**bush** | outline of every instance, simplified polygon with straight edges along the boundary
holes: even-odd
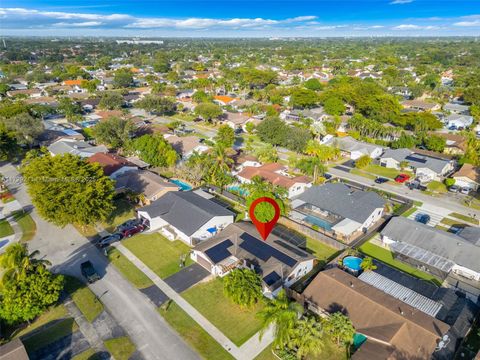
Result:
[[[367,155],[363,155],[362,157],[358,158],[355,162],[355,167],[359,169],[362,169],[368,166],[371,162],[371,158]]]
[[[445,185],[448,187],[450,187],[454,185],[456,181],[455,179],[451,178],[446,178],[444,181]]]

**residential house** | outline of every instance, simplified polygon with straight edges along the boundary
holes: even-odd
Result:
[[[164,137],[168,143],[170,143],[183,160],[188,159],[194,152],[201,153],[205,152],[210,148],[203,144],[197,136],[185,136],[181,137],[174,135],[169,134],[165,134]]]
[[[7,96],[12,97],[14,97],[20,95],[27,98],[34,98],[32,99],[43,97],[47,95],[45,91],[40,89],[22,89],[18,90],[10,90],[6,92]]]
[[[443,153],[450,155],[463,155],[467,148],[467,142],[465,137],[459,134],[451,133],[446,133],[432,132],[428,134],[444,138],[446,142],[445,147]]]
[[[408,164],[407,168],[413,171],[420,180],[425,182],[433,180],[439,181],[450,172],[454,169],[454,161],[426,155],[415,152],[409,149],[401,148],[403,149],[387,149],[384,154],[380,158],[380,165],[388,168],[401,169],[401,164],[403,163]]]
[[[452,114],[448,116],[447,116],[445,120],[445,123],[447,128],[454,127],[458,129],[461,128],[465,129],[469,127],[473,124],[473,116],[468,115]]]
[[[57,129],[48,129],[44,130],[42,134],[36,139],[40,146],[48,146],[57,141],[65,139],[69,140],[84,141],[84,136],[80,133],[74,130],[58,126]]]
[[[245,113],[239,113],[227,112],[223,114],[222,122],[234,129],[243,129],[245,125],[250,118],[250,117],[244,114]]]
[[[192,97],[196,91],[195,89],[185,89],[178,92],[177,91],[176,98],[179,99],[187,98],[187,99]]]
[[[151,204],[151,202],[158,199],[168,192],[173,191],[178,191],[179,187],[156,174],[149,171],[133,169],[135,170],[124,171],[115,176],[115,189],[117,193],[130,192],[143,195],[142,202],[145,204]],[[116,171],[120,172],[125,166]]]
[[[350,157],[350,159],[355,160],[365,155],[369,156],[371,158],[377,158],[381,156],[384,150],[385,149],[381,146],[360,141],[356,140],[349,136],[344,137],[331,137],[323,144],[339,148],[343,154]]]
[[[0,360],[29,360],[28,354],[20,338],[14,338],[14,339],[6,343],[0,347]]]
[[[438,344],[450,329],[449,325],[386,293],[350,274],[338,268],[332,268],[320,272],[307,287],[302,295],[304,306],[321,316],[325,316],[340,311],[349,317],[357,333],[366,337],[366,341],[362,344],[352,356],[352,360],[388,360],[411,359],[430,359],[432,355],[437,349]]]
[[[72,139],[61,139],[51,144],[48,148],[47,148],[52,155],[56,155],[69,153],[75,155],[85,158],[92,156],[97,153],[107,153],[108,151],[107,147],[103,145],[94,146],[89,143],[84,141],[80,141]]]
[[[145,221],[151,230],[157,230],[170,239],[179,239],[190,245],[194,245],[213,236],[215,234],[234,222],[234,213],[210,199],[191,191],[185,192],[169,191],[146,207],[141,208],[137,211],[138,217]]]
[[[339,182],[335,183],[327,183],[321,186],[312,186],[303,193],[292,200],[291,205],[293,210],[290,215],[291,218],[299,222],[307,223],[311,226],[317,226],[336,235],[339,235],[348,241],[365,232],[374,225],[378,223],[383,215],[386,202],[381,196],[372,191],[365,191],[353,189],[342,183]]]
[[[447,283],[463,292],[475,302],[477,302],[480,291],[480,247],[480,233],[475,242],[470,239],[426,225],[404,217],[393,217],[381,232],[381,238],[384,245],[389,247],[397,259],[433,274],[442,279],[447,279]]]
[[[438,110],[440,109],[440,105],[436,103],[427,102],[420,100],[406,100],[402,102],[403,108],[408,109],[416,111],[433,111]]]
[[[251,222],[239,222],[228,226],[220,233],[212,238],[197,245],[192,249],[191,258],[215,276],[223,277],[236,268],[249,268],[256,271],[262,279],[262,286],[264,295],[270,298],[274,296],[284,287],[290,286],[313,269],[315,257],[274,234],[270,234],[266,241],[262,240]]]
[[[300,194],[305,191],[305,189],[311,186],[311,180],[305,176],[291,176],[286,172],[287,168],[283,165],[276,163],[269,163],[258,167],[246,166],[239,172],[235,175],[241,183],[251,183],[252,179],[257,176],[275,185],[285,188],[288,192],[288,197],[291,198]]]
[[[236,169],[239,172],[245,168],[246,167],[258,167],[262,166],[262,165],[255,156],[249,154],[245,154],[243,153],[234,158]]]
[[[218,104],[223,106],[228,105],[235,102],[238,99],[225,95],[218,95],[214,96],[214,102],[218,103]]]
[[[443,110],[448,112],[452,114],[466,115],[470,115],[469,107],[470,106],[461,104],[449,102],[443,106]]]
[[[478,191],[480,184],[480,169],[470,164],[465,163],[458,171],[453,174],[453,179],[455,179],[455,185],[459,186],[463,188],[468,188],[474,191]]]
[[[115,179],[126,172],[138,170],[137,166],[127,160],[127,159],[117,155],[109,153],[97,153],[87,159],[88,162],[93,163],[98,163],[103,169],[105,175],[110,177],[111,179]]]

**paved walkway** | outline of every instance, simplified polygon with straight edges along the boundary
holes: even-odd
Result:
[[[272,329],[267,330],[260,341],[259,332],[241,346],[237,346],[197,310],[148,267],[128,249],[120,243],[115,243],[114,246],[129,260],[157,285],[168,297],[174,301],[191,317],[235,358],[239,360],[249,360],[254,358],[266,348],[273,340],[273,333]]]

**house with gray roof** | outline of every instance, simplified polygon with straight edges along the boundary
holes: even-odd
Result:
[[[469,107],[470,106],[461,104],[453,103],[449,102],[443,106],[443,110],[447,111],[453,114],[470,115],[469,108]]]
[[[441,181],[442,178],[450,172],[454,170],[454,161],[430,156],[424,154],[416,153],[409,149],[401,148],[403,149],[387,149],[384,154],[380,158],[380,166],[401,170],[400,164],[404,162],[408,164],[407,169],[411,170],[421,180],[427,182],[432,180]]]
[[[93,155],[97,153],[107,153],[108,151],[107,147],[103,145],[94,146],[87,142],[83,141],[79,141],[74,139],[62,138],[48,146],[48,150],[53,156],[68,153],[73,155],[77,155],[84,158],[88,158]]]
[[[453,127],[460,128],[465,128],[463,129],[470,127],[473,123],[473,116],[460,114],[452,114],[448,116],[447,116],[445,120],[446,127],[449,128],[455,126]]]
[[[215,276],[222,277],[226,275],[235,268],[249,268],[256,271],[261,276],[264,295],[270,298],[276,295],[281,288],[290,286],[313,269],[315,257],[284,239],[274,234],[270,234],[266,241],[262,240],[251,222],[239,222],[228,226],[220,233],[212,238],[197,245],[192,249],[191,258]]]
[[[348,155],[351,159],[355,160],[365,155],[366,155],[373,159],[380,157],[385,149],[381,146],[356,140],[349,136],[344,137],[332,137],[323,144],[339,148],[344,154]]]
[[[480,245],[478,241],[473,241],[474,236],[479,236],[478,230],[466,231],[463,235],[458,235],[429,226],[404,217],[393,217],[381,232],[381,238],[384,245],[389,247],[397,259],[423,270],[443,279],[454,276],[461,280],[453,282],[463,291],[462,283],[468,284],[467,295],[471,292],[471,287],[477,288],[477,297],[480,292]]]
[[[234,222],[234,213],[214,201],[207,196],[200,196],[198,193],[189,191],[170,191],[148,205],[137,210],[138,217],[144,221],[151,231],[159,231],[164,235],[171,240],[179,239],[190,245],[196,244],[211,237],[230,224]]]
[[[347,240],[367,230],[379,221],[383,215],[386,201],[375,192],[358,190],[351,188],[344,184],[339,183],[330,183],[320,186],[313,186],[307,189],[304,193],[293,199],[292,204],[293,211],[291,212],[290,217],[297,221],[313,226],[317,226],[331,232],[336,235],[339,234]]]

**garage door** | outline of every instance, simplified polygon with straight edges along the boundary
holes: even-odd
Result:
[[[199,264],[210,272],[211,272],[211,266],[210,262],[209,262],[201,256],[197,254],[197,260],[198,264]]]

